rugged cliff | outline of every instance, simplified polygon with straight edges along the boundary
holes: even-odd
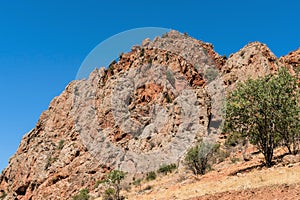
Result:
[[[216,140],[220,133],[219,129],[222,122],[222,110],[221,106],[225,98],[225,89],[232,90],[238,82],[275,72],[283,63],[296,69],[299,65],[299,50],[279,59],[263,44],[256,42],[249,44],[227,59],[214,52],[212,45],[197,40],[186,35],[182,35],[174,30],[152,41],[148,39],[144,40],[141,46],[134,46],[131,52],[120,55],[119,62],[112,62],[108,68],[95,69],[87,80],[74,81],[68,85],[63,93],[52,101],[47,111],[42,114],[35,128],[24,137],[15,155],[10,159],[9,164],[0,177],[0,190],[7,194],[6,199],[69,199],[82,188],[88,188],[93,196],[98,196],[100,188],[95,187],[97,181],[102,179],[105,173],[113,169],[118,169],[128,172],[131,177],[140,176],[150,171],[156,170],[160,165],[174,163],[182,167],[182,160],[188,148],[200,139]]]

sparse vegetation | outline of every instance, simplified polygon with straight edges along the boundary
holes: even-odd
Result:
[[[272,163],[274,149],[279,146],[283,146],[287,148],[289,153],[297,153],[298,151],[300,127],[299,114],[300,114],[299,103],[299,84],[296,78],[289,74],[289,73],[285,68],[279,70],[278,75],[271,75],[255,80],[249,80],[244,83],[239,85],[236,90],[231,93],[227,99],[226,114],[225,132],[232,132],[232,138],[246,138],[260,150],[264,155],[266,166],[271,167]]]
[[[233,157],[232,159],[231,157],[231,161],[234,165],[237,161],[238,162],[241,160],[239,158]]]
[[[121,182],[125,177],[125,173],[121,171],[117,170],[114,170],[107,174],[106,178],[102,181],[99,183],[105,184],[107,188],[105,192],[104,199],[107,200],[121,200],[125,198],[120,195],[121,187]]]
[[[46,162],[44,169],[47,171],[51,165],[52,163],[52,157],[50,156],[48,156]]]
[[[103,181],[98,180],[98,182],[97,180],[94,187],[95,189],[99,187],[100,184],[103,184]]]
[[[157,177],[156,173],[153,171],[152,171],[148,173],[146,179],[147,181],[151,181],[156,179]]]
[[[160,167],[158,171],[158,173],[162,173],[166,175],[166,174],[171,173],[175,170],[177,169],[177,168],[176,164],[172,164],[168,165],[165,164],[161,166]]]
[[[187,166],[192,170],[194,174],[198,175],[200,174],[201,175],[205,174],[208,169],[210,169],[211,165],[212,157],[213,159],[213,154],[216,152],[219,147],[220,146],[209,142],[204,142],[202,141],[194,147],[191,148],[188,152],[185,159]]]
[[[4,200],[6,198],[7,194],[4,192],[2,192],[0,198],[2,200]]]
[[[166,73],[166,77],[170,84],[174,87],[175,87],[175,80],[174,76],[171,71],[167,71]]]
[[[58,144],[58,148],[57,146],[58,150],[62,150],[64,146],[65,141],[64,140],[60,140]]]
[[[217,164],[222,162],[225,161],[226,158],[230,157],[230,153],[229,148],[228,148],[224,146],[224,148],[221,148],[221,144],[217,143],[216,143],[213,148],[213,155],[211,159],[211,161],[214,165],[215,163]]]
[[[74,196],[73,199],[74,200],[89,200],[90,197],[89,192],[87,189],[82,189],[79,193],[79,194]]]
[[[141,179],[134,180],[133,185],[139,187],[140,191],[141,190],[141,186],[143,179],[139,178]]]
[[[169,60],[169,56],[168,51],[165,56],[166,56],[166,62],[170,61]]]
[[[205,75],[205,79],[209,82],[210,82],[214,80],[215,80],[218,75],[218,70],[214,68],[208,68],[207,70],[206,68]]]
[[[144,180],[142,179],[136,179],[138,180],[134,180],[133,185],[138,186],[140,186],[142,181]]]
[[[116,192],[114,188],[109,188],[105,190],[104,200],[114,200],[114,198],[113,197]]]
[[[234,147],[238,145],[242,139],[241,137],[240,137],[236,134],[230,134],[226,140],[225,142],[225,146],[230,147]]]
[[[172,100],[169,94],[167,92],[166,97],[166,102],[168,103],[172,103]]]

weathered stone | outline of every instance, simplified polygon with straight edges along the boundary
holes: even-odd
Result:
[[[224,82],[229,90],[233,89],[237,82],[243,81],[250,77],[254,78],[275,72],[282,62],[297,67],[299,63],[298,52],[291,53],[279,61],[265,45],[258,43],[251,43],[227,60],[215,53],[211,44],[201,42],[186,35],[182,35],[175,31],[171,31],[163,37],[158,37],[153,41],[145,40],[142,45],[133,47],[131,52],[122,55],[118,63],[113,63],[109,69],[95,69],[91,74],[88,80],[74,81],[68,85],[63,93],[51,102],[47,111],[43,112],[35,128],[24,136],[16,153],[10,160],[9,164],[0,177],[0,190],[8,194],[7,199],[33,200],[42,199],[69,199],[81,189],[86,188],[95,196],[99,193],[100,188],[95,188],[96,182],[102,179],[107,172],[113,169],[121,169],[131,174],[144,174],[148,172],[157,170],[162,164],[181,163],[186,152],[197,140],[204,137],[213,141],[217,136],[219,127],[223,117],[221,111],[225,95]],[[213,123],[217,127],[210,127]],[[218,72],[222,73],[221,77]]]

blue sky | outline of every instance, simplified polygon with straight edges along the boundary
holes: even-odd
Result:
[[[104,40],[120,32],[139,27],[159,27],[170,28],[185,32],[194,37],[214,44],[216,50],[220,55],[234,53],[251,41],[260,41],[267,44],[278,57],[300,47],[300,23],[299,18],[300,2],[295,0],[273,1],[254,0],[250,1],[230,0],[225,1],[219,0],[212,1],[190,0],[178,1],[172,0],[118,1],[114,0],[106,1],[59,1],[55,0],[47,1],[35,1],[31,0],[21,1],[0,1],[0,89],[1,93],[0,104],[0,170],[6,166],[9,158],[16,150],[23,135],[34,127],[42,111],[46,110],[51,100],[62,92],[66,85],[75,78],[80,65],[91,50]]]

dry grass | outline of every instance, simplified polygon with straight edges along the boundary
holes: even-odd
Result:
[[[152,190],[138,195],[138,190],[133,190],[132,192],[125,194],[129,199],[137,199],[135,200],[146,199],[166,200],[175,199],[187,199],[208,194],[213,194],[228,191],[237,190],[241,190],[257,188],[268,186],[287,184],[287,185],[298,184],[300,183],[300,162],[292,167],[277,167],[261,169],[262,170],[255,169],[250,172],[244,173],[239,173],[234,176],[228,176],[231,170],[226,171],[226,170],[218,172],[216,171],[211,172],[201,177],[197,181],[197,178],[190,178],[185,181],[179,182],[180,174],[174,174],[143,185],[143,189],[147,184],[152,186]],[[237,172],[240,166],[233,167]]]

